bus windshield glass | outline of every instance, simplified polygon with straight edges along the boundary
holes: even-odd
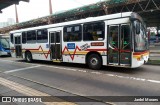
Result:
[[[0,41],[1,46],[4,48],[9,48],[9,38],[1,38]]]
[[[144,24],[143,24],[137,20],[134,21],[134,25],[135,29],[134,27],[135,31],[134,30],[135,34],[135,44],[134,47],[135,45],[135,50],[136,52],[140,51],[144,51],[148,50],[148,38],[146,33]],[[137,31],[138,29],[138,33]]]

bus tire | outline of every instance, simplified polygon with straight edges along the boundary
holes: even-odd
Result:
[[[26,52],[25,57],[26,61],[28,62],[32,62],[33,61],[32,56],[33,55],[29,52]]]
[[[89,55],[89,56],[87,60],[87,63],[89,67],[90,68],[96,70],[100,69],[102,65],[102,61],[99,55],[97,54],[93,54]]]

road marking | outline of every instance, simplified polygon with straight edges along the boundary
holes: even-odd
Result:
[[[67,68],[61,67],[52,66],[42,65],[45,67],[56,68],[69,71],[76,71],[86,73],[91,73],[97,75],[105,75],[110,77],[114,77],[124,79],[136,80],[137,81],[147,82],[160,84],[160,81],[158,80],[145,79],[145,78],[134,77],[124,76],[112,74],[104,74],[100,72],[95,71],[91,72],[86,70],[78,69]]]
[[[160,81],[154,80],[147,80],[147,81],[155,83],[160,83]]]
[[[11,63],[15,63],[26,64],[33,65],[37,65],[39,64],[35,64],[24,62],[17,62],[13,60],[0,60],[0,61],[9,63],[13,62]]]
[[[122,76],[111,74],[104,74],[111,77],[114,77],[126,79],[135,80],[145,82],[155,83],[160,84],[160,81],[158,80],[154,80],[141,78],[133,77]]]
[[[74,71],[86,73],[91,73],[97,75],[105,75],[110,77],[114,77],[124,79],[136,80],[137,81],[148,82],[153,83],[160,84],[160,81],[158,80],[145,79],[145,78],[134,77],[124,76],[112,74],[104,74],[100,72],[95,72],[97,71],[90,72],[86,70],[80,69],[67,68],[55,66],[50,66],[43,64],[41,64],[41,66],[53,68],[65,70],[70,71]],[[35,65],[39,65],[37,64],[32,64]],[[5,60],[3,61],[7,61],[9,60]],[[16,62],[14,63],[18,63],[20,62]],[[7,71],[5,72],[9,72],[11,71]],[[24,61],[23,63],[25,63]]]
[[[132,77],[126,76],[111,74],[104,74],[100,72],[95,71],[91,72],[86,70],[78,69],[67,68],[61,67],[52,66],[42,65],[45,67],[56,68],[69,71],[76,71],[86,73],[91,73],[97,75],[105,75],[110,77],[114,77],[124,79],[136,80],[137,81],[147,82],[160,84],[160,81],[158,80],[144,79],[146,78]]]
[[[97,74],[98,75],[103,74],[99,72],[90,72],[93,74]]]
[[[8,73],[10,73],[20,71],[21,71],[34,68],[41,67],[43,65],[36,65],[38,66],[33,66],[24,68],[16,69],[3,72],[7,74]]]
[[[0,61],[5,62],[3,61],[8,62],[15,62],[11,60],[0,60]]]
[[[84,70],[79,70],[77,71],[86,73],[88,71]]]
[[[52,66],[42,65],[45,67],[56,68],[69,71],[76,71],[86,73],[91,73],[97,75],[105,75],[110,77],[114,77],[123,79],[127,79],[139,81],[145,82],[156,83],[160,84],[160,81],[158,80],[145,79],[145,78],[134,77],[124,76],[112,74],[104,74],[100,72],[96,71],[91,72],[86,70],[78,69],[67,68],[61,67]]]
[[[11,89],[16,91],[22,94],[29,96],[51,96],[51,95],[47,94],[42,92],[26,86],[12,81],[5,79],[0,77],[0,84]],[[56,100],[56,102],[41,102],[47,105],[78,105],[72,102],[66,102],[66,101],[56,97],[52,96],[53,97],[52,99],[54,100],[52,101]]]

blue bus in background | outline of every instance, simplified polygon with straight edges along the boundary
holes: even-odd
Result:
[[[9,35],[6,35],[0,34],[0,56],[1,56],[5,55],[10,56],[10,50],[9,39]]]

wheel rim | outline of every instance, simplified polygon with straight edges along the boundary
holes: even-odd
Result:
[[[29,62],[31,58],[29,54],[27,54],[27,59]]]
[[[90,62],[92,65],[97,65],[98,64],[98,60],[96,58],[92,58]]]

